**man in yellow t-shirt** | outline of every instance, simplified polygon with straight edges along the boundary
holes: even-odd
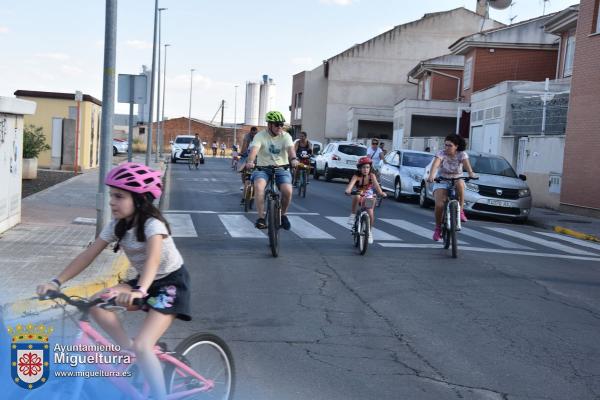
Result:
[[[285,119],[279,111],[271,111],[266,114],[267,129],[257,133],[252,142],[247,160],[246,167],[252,169],[255,165],[259,167],[282,167],[275,169],[275,179],[282,196],[282,209],[281,226],[288,231],[291,225],[286,214],[292,197],[291,175],[289,169],[283,169],[291,163],[292,167],[296,167],[298,163],[295,155],[294,146],[291,136],[283,130]],[[252,174],[252,178],[258,215],[256,225],[257,229],[265,229],[267,225],[265,220],[264,203],[264,192],[269,176],[267,172],[256,169]]]

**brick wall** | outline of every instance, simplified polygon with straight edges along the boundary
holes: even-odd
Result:
[[[542,81],[546,78],[554,78],[556,74],[557,59],[558,55],[556,50],[497,49],[479,48],[475,48],[465,55],[465,60],[469,57],[473,56],[473,72],[470,89],[463,91],[464,98],[469,102],[472,93],[489,87],[501,82],[509,80],[519,80]]]
[[[595,28],[595,15],[598,0],[581,0],[577,31],[575,56],[569,107],[565,148],[561,194],[561,207],[574,211],[600,216],[600,170],[598,160],[600,153],[600,35],[593,35]]]
[[[455,100],[457,96],[457,88],[460,82],[456,79],[433,73],[432,75],[431,92],[431,100]],[[440,69],[439,72],[461,78],[460,83],[462,86],[462,71],[456,70],[450,70]]]
[[[202,141],[207,142],[209,146],[214,141],[220,143],[225,142],[229,149],[233,144],[233,128],[225,128],[213,126],[192,120],[191,127],[191,135],[198,133]],[[182,117],[166,120],[164,124],[164,141],[166,145],[178,135],[188,135],[188,118]],[[240,125],[237,130],[237,143],[241,145],[244,135],[250,131],[251,126],[244,125]],[[156,144],[156,122],[153,125],[153,143]],[[258,127],[260,131],[262,129]]]

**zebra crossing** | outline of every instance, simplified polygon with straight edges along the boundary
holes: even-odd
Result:
[[[581,240],[551,232],[531,231],[518,227],[511,228],[503,226],[484,226],[462,227],[459,242],[462,251],[488,252],[532,256],[573,259],[600,260],[600,244]],[[188,238],[199,237],[193,221],[208,226],[215,226],[214,230],[218,231],[220,226],[225,237],[233,239],[258,239],[267,240],[266,231],[255,229],[254,222],[256,214],[252,213],[172,210],[163,213],[171,225],[172,237]],[[402,219],[384,218],[377,218],[377,228],[373,229],[375,243],[384,248],[405,248],[422,249],[439,248],[441,244],[431,241],[433,223],[429,221],[420,224]],[[317,213],[300,213],[288,213],[292,227],[290,234],[305,240],[331,241],[340,240],[350,243],[348,216],[322,216]]]

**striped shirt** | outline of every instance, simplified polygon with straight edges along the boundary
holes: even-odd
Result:
[[[139,242],[136,237],[136,228],[134,227],[127,231],[119,243],[131,264],[139,275],[143,271],[147,257],[147,243],[148,239],[155,235],[162,235],[163,239],[161,248],[160,265],[155,280],[159,279],[180,268],[183,263],[183,258],[175,246],[173,239],[169,235],[166,225],[161,221],[155,218],[148,218],[145,223],[144,230],[146,238],[146,242]],[[103,240],[109,243],[116,242],[118,239],[115,233],[115,227],[118,221],[114,219],[104,227],[99,237]]]

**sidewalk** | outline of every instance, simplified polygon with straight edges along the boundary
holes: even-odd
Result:
[[[538,208],[532,208],[528,224],[541,228],[550,230],[579,239],[588,240],[596,242],[600,242],[600,219],[564,213],[550,209]]]
[[[95,238],[96,199],[99,169],[94,169],[25,198],[22,202],[22,219],[21,223],[0,235],[0,269],[4,278],[3,290],[0,299],[5,319],[11,320],[27,316],[32,317],[53,306],[54,302],[40,302],[34,299],[36,285],[54,277]],[[116,284],[119,276],[125,278],[129,266],[126,258],[121,252],[116,255],[109,246],[84,272],[63,286],[63,290],[70,295],[89,296],[103,288]],[[157,164],[152,168],[161,168]]]

